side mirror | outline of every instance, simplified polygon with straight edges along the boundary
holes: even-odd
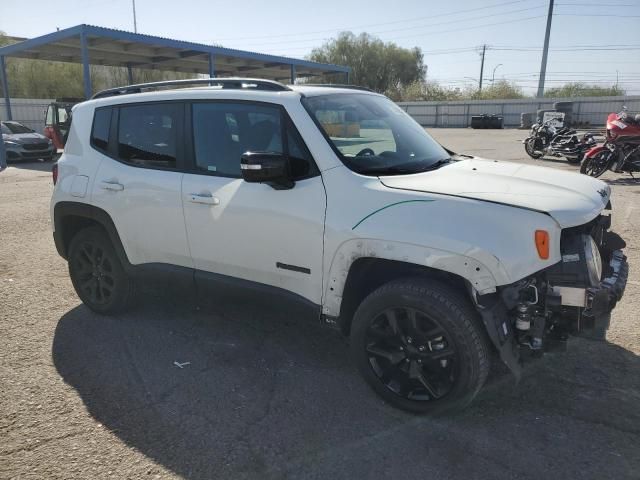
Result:
[[[241,170],[244,181],[251,183],[266,183],[278,190],[293,188],[294,182],[290,179],[289,172],[288,160],[283,154],[268,152],[246,152],[241,157]]]

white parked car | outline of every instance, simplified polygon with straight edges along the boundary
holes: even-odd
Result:
[[[628,269],[621,238],[610,232],[610,187],[587,176],[543,168],[458,155],[440,146],[409,116],[386,97],[360,89],[319,86],[288,86],[264,80],[216,79],[204,87],[161,90],[157,87],[196,84],[204,80],[167,82],[108,90],[74,107],[72,124],[65,150],[54,171],[55,188],[50,208],[57,250],[69,263],[70,277],[80,298],[91,310],[106,314],[121,312],[131,304],[138,275],[153,268],[154,275],[184,273],[187,281],[224,291],[243,289],[248,299],[267,294],[284,306],[303,305],[310,316],[349,335],[354,359],[367,382],[390,404],[418,413],[466,405],[481,388],[489,372],[491,355],[498,355],[517,376],[524,360],[563,343],[570,334],[604,335],[611,311],[624,292]]]

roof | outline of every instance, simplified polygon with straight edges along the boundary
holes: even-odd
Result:
[[[81,36],[86,37],[89,64],[152,69],[198,74],[209,74],[209,60],[212,55],[215,60],[215,76],[253,76],[277,80],[289,79],[291,74],[291,66],[295,66],[296,77],[302,77],[332,73],[349,73],[350,67],[319,63],[305,60],[258,53],[135,33],[102,27],[82,24],[0,48],[0,56],[78,63],[82,63]]]

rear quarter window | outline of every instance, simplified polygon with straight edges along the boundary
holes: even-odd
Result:
[[[106,152],[108,148],[110,126],[112,114],[112,107],[103,107],[95,110],[91,134],[91,145],[95,148],[104,152]]]

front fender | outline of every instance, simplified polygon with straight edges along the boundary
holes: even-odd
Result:
[[[598,145],[588,150],[585,154],[584,158],[591,158],[606,149],[607,148],[603,145]]]
[[[469,256],[447,251],[414,244],[373,239],[351,239],[341,244],[336,251],[331,262],[323,304],[323,314],[331,316],[338,316],[345,286],[350,270],[355,261],[362,258],[375,258],[413,264],[453,274],[463,278],[470,283],[475,290],[482,294],[495,292],[500,280],[508,277],[507,273],[497,258],[489,253],[476,250],[469,252]],[[494,271],[499,275],[499,280],[495,279]],[[483,261],[476,260],[483,257]]]

